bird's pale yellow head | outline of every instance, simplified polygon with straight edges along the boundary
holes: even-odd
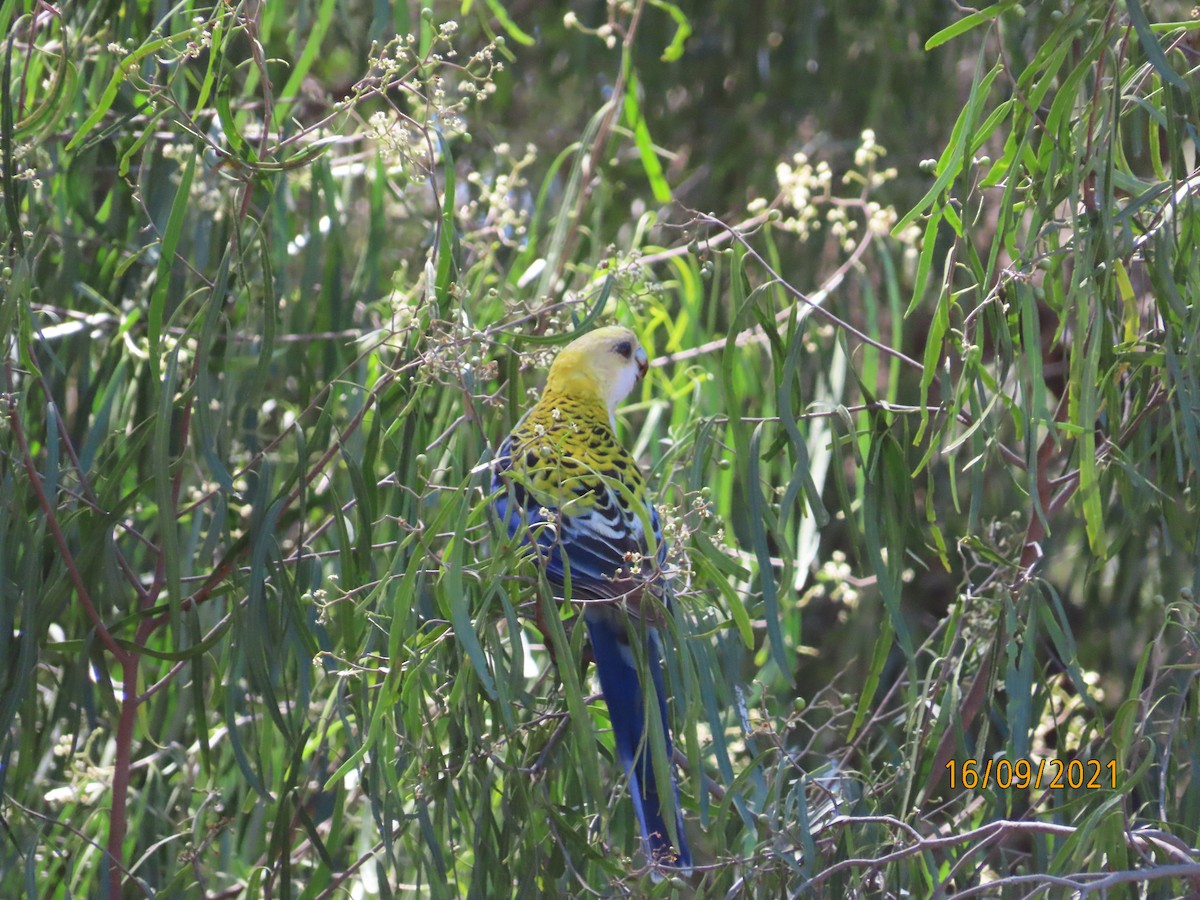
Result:
[[[609,326],[592,331],[573,341],[560,351],[552,363],[547,382],[547,392],[562,393],[578,396],[597,396],[606,404],[611,418],[619,402],[625,399],[648,369],[649,359],[633,331],[622,326]]]

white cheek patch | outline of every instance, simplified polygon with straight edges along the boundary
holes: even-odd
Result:
[[[610,413],[628,396],[636,384],[638,376],[637,367],[628,364],[620,369],[610,389],[607,399]]]

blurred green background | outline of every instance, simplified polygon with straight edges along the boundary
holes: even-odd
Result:
[[[0,336],[0,894],[16,897],[987,896],[1183,896],[1200,885],[1200,719],[1195,592],[1200,574],[1200,254],[1196,254],[1197,23],[1184,3],[1003,2],[975,11],[940,2],[517,2],[46,3],[6,0],[0,104]],[[569,606],[539,629],[537,572],[493,528],[486,496],[490,450],[532,401],[554,351],[580,330],[614,320],[637,329],[656,364],[621,414],[621,432],[649,474],[680,574],[667,662],[684,811],[698,871],[656,883],[647,873],[603,707],[588,667],[551,664],[548,642],[585,643]]]

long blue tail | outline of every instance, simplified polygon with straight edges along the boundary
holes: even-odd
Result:
[[[685,836],[672,760],[671,796],[674,800],[679,847],[674,847],[666,823],[658,785],[654,774],[649,743],[644,741],[645,721],[642,689],[622,613],[598,604],[586,610],[585,616],[601,687],[613,727],[619,759],[630,779],[630,789],[646,855],[656,865],[691,871],[692,858]],[[668,759],[672,757],[673,750],[668,725],[665,689],[661,667],[659,643],[656,630],[647,627],[647,663],[655,686]]]

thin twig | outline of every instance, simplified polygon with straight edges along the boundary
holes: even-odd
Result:
[[[741,233],[734,232],[733,239],[742,246],[748,256],[752,259],[777,283],[788,293],[834,325],[849,333],[886,356],[895,358],[918,371],[924,371],[923,365],[900,351],[881,343],[832,313],[823,306],[821,302],[810,297],[786,281],[752,246]],[[728,231],[732,229],[718,218],[703,213],[695,213],[696,220]],[[858,245],[865,250],[867,238]]]

